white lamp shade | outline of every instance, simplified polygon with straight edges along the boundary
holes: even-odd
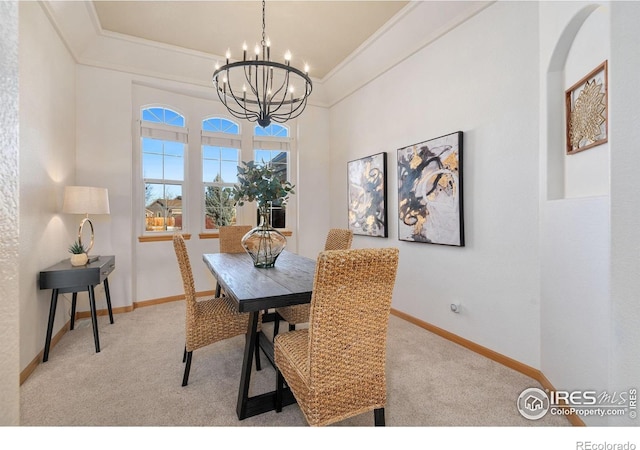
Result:
[[[109,208],[108,191],[106,188],[79,186],[66,186],[64,194],[63,212],[71,214],[110,214]]]

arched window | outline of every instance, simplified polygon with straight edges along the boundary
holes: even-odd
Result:
[[[144,186],[144,202],[145,232],[158,232],[182,230],[183,208],[183,186],[185,182],[185,155],[187,140],[187,131],[185,127],[185,117],[172,109],[159,106],[141,108],[141,149],[142,175]]]
[[[204,191],[204,230],[216,229],[222,226],[236,224],[236,209],[231,195],[233,186],[237,181],[237,169],[241,146],[240,125],[226,118],[216,117],[209,117],[202,120],[202,179]]]
[[[289,136],[289,129],[285,126],[277,124],[272,124],[264,128],[256,125],[254,129],[254,161],[258,164],[268,164],[272,165],[278,177],[285,181],[290,180],[290,146],[291,140]],[[270,207],[271,221],[272,226],[276,228],[286,228],[286,211],[282,204],[274,201]]]

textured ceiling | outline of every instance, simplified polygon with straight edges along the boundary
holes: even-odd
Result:
[[[262,37],[262,5],[260,1],[237,1],[94,1],[94,7],[103,30],[122,34],[215,55],[222,56],[230,49],[232,59],[241,59],[243,42],[247,44],[250,53]],[[266,1],[266,34],[271,43],[272,59],[282,61],[285,51],[290,50],[293,56],[292,65],[300,67],[309,64],[311,77],[322,78],[353,52],[403,8],[409,2],[403,1]]]

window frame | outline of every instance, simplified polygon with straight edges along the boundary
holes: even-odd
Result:
[[[286,136],[275,136],[271,134],[260,135],[256,131],[262,128],[258,125],[252,127],[252,159],[257,163],[262,163],[255,158],[258,151],[266,151],[272,154],[275,152],[283,152],[287,153],[286,171],[287,176],[287,180],[295,184],[292,180],[292,175],[293,140],[291,136],[291,128],[287,125],[276,123],[272,123],[267,128],[273,129],[278,128],[286,131]],[[287,207],[278,206],[274,207],[270,204],[269,213],[272,225],[273,223],[273,214],[274,210],[283,210],[285,228],[277,228],[280,230],[284,230],[288,229],[288,215],[287,211],[291,201],[291,197],[287,203]],[[259,221],[259,213],[256,212],[257,221]],[[273,160],[272,156],[269,161]]]
[[[205,116],[201,121],[200,140],[200,181],[201,185],[200,192],[201,197],[200,202],[201,207],[200,214],[200,238],[209,234],[217,235],[219,228],[206,228],[206,196],[205,191],[208,186],[218,186],[222,188],[228,187],[232,187],[237,183],[237,179],[233,182],[207,182],[203,180],[204,166],[204,147],[208,146],[222,148],[232,149],[237,151],[237,157],[236,164],[238,165],[242,159],[242,138],[243,128],[241,124],[227,117],[217,114]],[[221,131],[212,131],[204,130],[204,122],[213,119],[219,119],[231,123],[239,129],[237,134]],[[239,212],[236,205],[235,221],[233,224],[237,223]],[[227,140],[230,145],[223,145]],[[222,155],[220,161],[222,164]],[[238,144],[236,148],[235,144]]]
[[[189,141],[188,116],[173,106],[164,104],[141,105],[139,109],[138,147],[140,192],[136,196],[140,197],[136,203],[141,202],[142,207],[139,213],[141,217],[141,237],[148,238],[171,235],[177,231],[183,233],[188,227],[188,189],[189,179],[188,175],[189,159]],[[179,230],[167,230],[167,222],[164,223],[165,230],[148,230],[146,225],[147,213],[147,202],[145,194],[147,184],[160,184],[164,186],[179,186],[181,191],[181,226]],[[176,142],[182,144],[183,148],[182,159],[182,180],[145,177],[144,170],[144,146],[143,142],[145,138],[168,142]],[[182,118],[185,126],[173,125],[150,121],[143,119],[144,111],[159,108],[171,112]],[[177,139],[169,138],[174,133]]]

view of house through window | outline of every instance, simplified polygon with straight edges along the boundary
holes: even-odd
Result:
[[[141,141],[145,208],[145,231],[170,231],[182,229],[183,207],[182,203],[185,166],[186,139],[185,120],[183,116],[169,109],[157,107],[143,109],[142,114]]]

